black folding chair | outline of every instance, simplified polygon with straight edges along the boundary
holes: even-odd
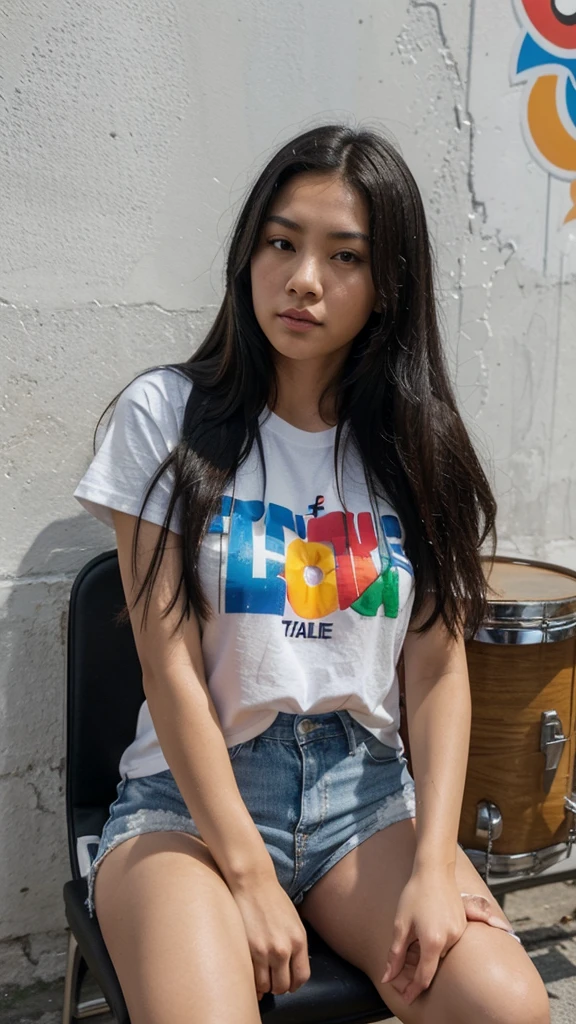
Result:
[[[95,917],[90,919],[85,903],[87,891],[85,876],[89,865],[90,846],[94,847],[107,818],[109,805],[115,797],[120,755],[134,737],[137,714],[143,700],[141,672],[130,625],[118,626],[113,619],[124,603],[116,550],[95,557],[80,571],[72,587],[69,612],[67,694],[67,821],[72,880],[64,885],[65,910],[70,930],[63,1017],[63,1024],[111,1011],[119,1024],[130,1024],[122,992]],[[295,993],[281,996],[265,995],[260,1004],[261,1015],[266,1024],[367,1024],[392,1017],[367,976],[335,954],[308,925],[311,979]],[[89,970],[103,993],[101,998],[80,1001],[83,982]]]

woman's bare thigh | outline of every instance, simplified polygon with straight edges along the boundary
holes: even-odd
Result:
[[[408,819],[377,833],[343,858],[307,893],[299,908],[302,915],[337,952],[369,975],[386,1003],[404,1024],[485,1024],[547,1024],[549,1017],[547,996],[539,975],[522,946],[503,930],[478,922],[470,922],[461,938],[441,962],[431,988],[408,1007],[390,984],[382,985],[380,980],[385,968],[399,896],[411,873],[416,844],[414,822]],[[509,922],[493,896],[463,851],[458,850],[456,878],[459,891],[481,895],[488,899],[494,914]]]
[[[132,1024],[228,1024],[232,1020],[255,1024],[260,1021],[251,957],[240,912],[205,843],[192,836],[176,832],[156,832],[141,835],[121,843],[104,858],[96,875],[95,906],[100,927],[123,991]]]

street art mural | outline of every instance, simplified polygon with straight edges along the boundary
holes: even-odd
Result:
[[[523,31],[512,59],[511,76],[513,83],[525,83],[523,119],[524,136],[529,150],[537,163],[551,175],[571,182],[570,190],[571,206],[564,219],[564,223],[576,220],[576,0],[513,0]]]

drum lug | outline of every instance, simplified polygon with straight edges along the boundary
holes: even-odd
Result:
[[[541,730],[540,751],[545,754],[546,760],[544,771],[543,787],[545,793],[549,793],[560,761],[566,739],[563,733],[561,720],[555,710],[541,712]]]
[[[568,856],[570,856],[573,846],[576,841],[576,822],[575,818],[576,814],[576,792],[573,792],[571,796],[565,796],[564,800],[565,808],[572,816],[570,828],[568,836]]]
[[[564,800],[566,809],[572,813],[576,814],[576,793],[573,793],[571,797],[566,796]]]
[[[480,801],[477,806],[476,829],[476,837],[486,841],[487,843],[497,839],[501,836],[503,828],[503,822],[501,812],[497,805],[489,801]]]

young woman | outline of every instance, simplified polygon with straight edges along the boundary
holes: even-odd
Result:
[[[486,589],[478,550],[494,526],[495,502],[457,410],[441,351],[425,218],[418,188],[400,155],[378,132],[329,125],[306,132],[279,149],[244,201],[230,245],[224,298],[211,331],[189,361],[144,372],[121,393],[100,450],[74,493],[84,506],[115,529],[122,579],[146,691],[134,741],[121,758],[119,788],[90,877],[96,912],[134,1024],[230,1022],[257,1024],[262,993],[296,990],[309,976],[304,917],[336,951],[366,972],[396,1015],[407,1024],[546,1024],[548,1001],[538,974],[490,892],[456,842],[469,739],[470,703],[463,635],[482,621]],[[409,773],[399,733],[398,661],[403,652],[413,779]]]

